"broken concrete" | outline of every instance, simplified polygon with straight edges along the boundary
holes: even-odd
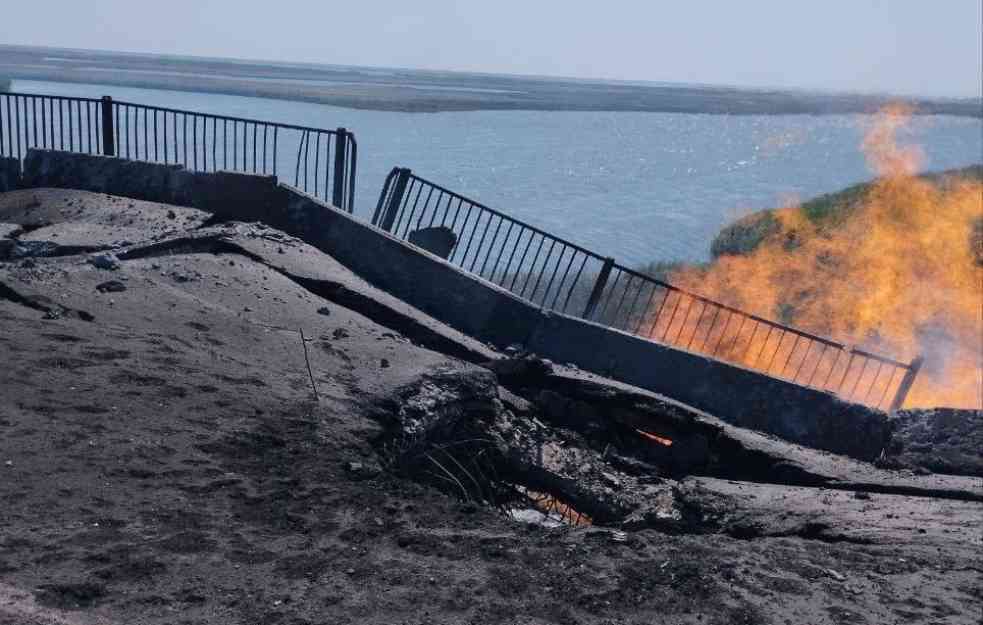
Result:
[[[0,157],[0,192],[5,192],[15,190],[20,188],[22,184],[21,175],[21,166],[20,162],[17,158],[5,157]]]
[[[25,180],[30,184],[128,193],[140,198],[174,202],[212,211],[218,220],[255,218],[300,238],[327,253],[368,282],[463,333],[502,348],[516,343],[552,359],[673,397],[739,425],[771,432],[789,440],[867,460],[875,459],[891,434],[885,413],[840,401],[833,394],[802,386],[565,315],[544,313],[537,307],[377,229],[269,177],[227,173],[201,174],[110,158],[31,149],[25,160]]]
[[[983,477],[983,411],[946,408],[902,410],[892,416],[893,434],[877,463],[882,467],[919,470],[925,472]]]
[[[745,430],[655,394],[516,352],[506,357],[368,285],[326,254],[284,233],[255,224],[227,224],[142,239],[113,250],[121,266],[111,272],[95,268],[82,253],[0,263],[0,351],[17,366],[0,368],[0,527],[0,588],[16,601],[0,606],[0,621],[38,613],[54,622],[294,622],[387,623],[414,618],[439,623],[755,622],[971,622],[980,609],[977,553],[982,509],[979,480],[885,470]],[[552,529],[518,524],[481,502],[497,498],[483,484],[526,485],[594,513],[595,527]],[[422,442],[447,473],[423,458],[446,481],[396,464],[404,437]],[[85,312],[91,320],[46,314],[55,307]],[[669,448],[638,433],[638,429],[673,441]],[[110,279],[125,285],[124,291],[98,291]],[[497,449],[495,463],[472,460]],[[501,472],[481,478],[473,467]]]
[[[415,230],[409,233],[408,238],[409,242],[443,259],[447,259],[457,242],[457,235],[449,228],[445,226],[439,226]]]

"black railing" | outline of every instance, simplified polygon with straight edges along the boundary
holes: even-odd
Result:
[[[108,97],[98,99],[15,93],[0,93],[0,155],[22,159],[30,148],[52,149],[177,164],[191,170],[204,172],[225,171],[273,175],[316,197],[320,197],[349,212],[353,211],[357,157],[357,144],[352,133],[343,128],[328,130],[116,101]]]
[[[395,168],[387,177],[373,217],[374,225],[440,255],[456,265],[545,308],[571,314],[674,347],[717,358],[805,386],[833,392],[844,399],[892,411],[900,408],[921,366],[921,358],[904,363],[775,322],[682,289],[622,265],[413,174],[409,169]],[[438,250],[426,242],[436,230],[444,230],[443,247]]]
[[[573,243],[552,235],[415,175],[410,170],[395,168],[387,178],[372,223],[402,238],[417,243],[422,232],[432,229],[445,229],[454,236],[445,256],[447,260],[519,296],[550,309],[580,314],[589,293],[582,292],[586,277],[596,274],[604,265],[605,259]]]

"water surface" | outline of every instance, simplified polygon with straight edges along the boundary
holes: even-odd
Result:
[[[744,213],[836,190],[871,177],[859,145],[871,118],[859,115],[776,115],[742,116],[662,113],[499,111],[409,113],[354,110],[309,103],[235,96],[120,87],[14,80],[13,91],[95,97],[106,95],[132,102],[326,128],[345,127],[356,133],[359,149],[356,214],[370,216],[386,173],[395,165],[410,167],[415,173],[631,266],[655,260],[702,260],[708,257],[709,243],[720,227]],[[915,118],[902,139],[923,145],[928,169],[959,167],[983,161],[983,120],[963,117],[927,116]]]

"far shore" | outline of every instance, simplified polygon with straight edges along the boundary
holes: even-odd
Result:
[[[0,76],[11,79],[93,84],[236,95],[318,103],[346,108],[402,112],[431,112],[496,110],[644,112],[744,115],[808,115],[872,113],[891,102],[908,103],[917,113],[983,117],[979,99],[922,98],[665,83],[624,82],[360,67],[269,64],[213,59],[126,54],[0,45]]]

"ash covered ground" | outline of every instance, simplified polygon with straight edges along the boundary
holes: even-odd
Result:
[[[462,335],[361,281],[327,254],[262,224],[214,223],[201,211],[78,191],[39,189],[0,194],[0,589],[0,624],[614,623],[786,624],[977,623],[983,606],[983,498],[979,411],[904,412],[878,466],[821,453],[736,427],[670,400],[512,350],[502,353]],[[578,524],[545,523],[525,494],[545,493],[577,513]]]

